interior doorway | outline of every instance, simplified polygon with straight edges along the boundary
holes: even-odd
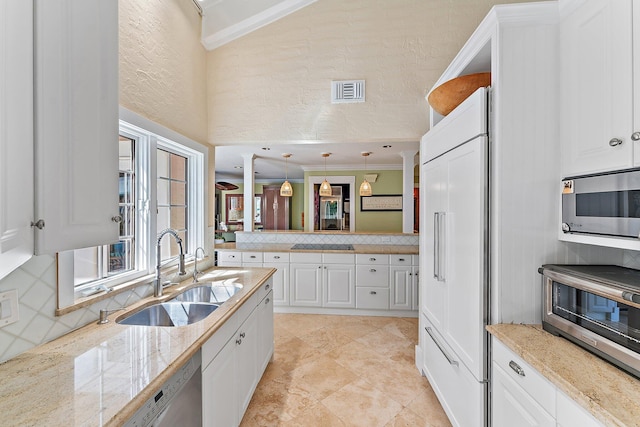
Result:
[[[280,186],[278,185],[263,186],[262,204],[262,224],[264,230],[288,230],[290,227],[290,205],[289,207],[290,198],[281,196],[280,193]]]

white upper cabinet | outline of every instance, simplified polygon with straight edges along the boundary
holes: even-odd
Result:
[[[116,242],[118,238],[118,27],[118,2],[114,0],[35,0],[36,39],[35,44],[36,162],[36,220],[44,220],[44,228],[36,231],[36,254],[49,253]]]
[[[0,279],[30,258],[33,253],[33,230],[30,225],[33,218],[33,40],[33,2],[29,0],[3,0],[0,4]]]
[[[600,1],[585,0],[562,20],[560,26],[560,98],[561,104],[560,139],[562,147],[562,173],[564,177],[622,169],[640,165],[640,146],[633,139],[640,140],[640,133],[633,137],[634,132],[640,131],[639,109],[640,101],[639,77],[633,75],[640,73],[638,45],[633,43],[633,37],[640,38],[637,33],[632,35],[632,24],[640,25],[639,13],[640,5],[633,7],[632,0]],[[634,108],[636,116],[634,124]]]

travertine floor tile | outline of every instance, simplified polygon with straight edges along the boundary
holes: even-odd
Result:
[[[275,349],[274,356],[259,384],[242,422],[241,427],[264,427],[273,426],[296,427],[347,427],[358,426],[375,427],[450,427],[449,422],[430,385],[415,367],[415,346],[418,341],[418,318],[404,318],[287,314],[275,314]]]

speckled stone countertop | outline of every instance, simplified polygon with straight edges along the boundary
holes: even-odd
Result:
[[[200,282],[219,281],[228,284],[242,284],[244,288],[203,320],[187,326],[173,327],[125,326],[114,321],[125,312],[118,312],[109,316],[110,322],[102,325],[93,323],[26,352],[0,365],[0,426],[119,426],[132,416],[139,407],[196,352],[276,270],[268,268],[215,268],[199,278]],[[166,288],[164,297],[157,298],[150,297],[127,308],[128,311],[158,300],[164,301],[183,290],[193,286],[189,280],[173,287]]]
[[[293,243],[275,243],[271,244],[257,243],[242,243],[240,244],[232,243],[215,244],[215,250],[255,251],[264,252],[301,252],[344,253],[367,254],[401,254],[406,255],[419,253],[419,246],[415,245],[371,245],[353,244],[354,250],[320,250],[292,249]]]
[[[544,331],[540,325],[499,324],[487,326],[488,331],[538,371],[559,389],[586,409],[606,426],[640,426],[640,380],[624,372],[598,357],[563,338],[554,336]]]

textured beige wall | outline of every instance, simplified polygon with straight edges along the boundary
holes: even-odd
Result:
[[[428,129],[428,109],[424,96],[493,5],[518,2],[514,0],[320,0],[280,20],[208,53],[209,141],[215,145],[255,141],[310,140],[364,141],[377,140],[418,140]],[[366,104],[330,104],[330,80],[366,79]]]
[[[120,105],[198,142],[207,143],[206,57],[206,51],[200,42],[200,18],[191,0],[119,0],[119,49]]]

